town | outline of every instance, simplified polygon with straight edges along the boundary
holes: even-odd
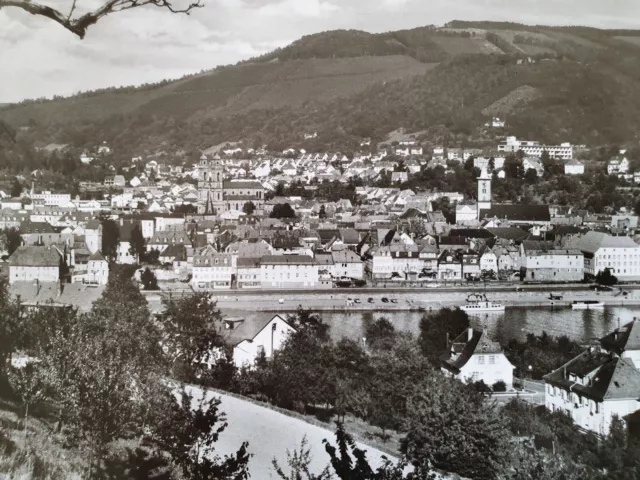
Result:
[[[622,284],[640,280],[640,246],[633,240],[638,218],[629,207],[601,214],[557,204],[495,202],[492,185],[503,180],[514,161],[525,176],[544,177],[552,164],[565,177],[585,175],[584,164],[574,159],[574,147],[567,143],[555,146],[508,137],[492,151],[436,147],[429,151],[411,139],[370,154],[348,158],[343,155],[300,151],[290,148],[278,154],[231,147],[200,158],[196,164],[169,165],[137,158],[119,174],[107,175],[102,183],[82,182],[80,194],[38,189],[39,171],[29,178],[15,177],[8,193],[1,191],[0,225],[5,239],[5,273],[25,301],[38,301],[43,292],[65,291],[60,284],[107,285],[109,263],[141,266],[138,277],[146,270],[163,289],[203,291],[264,289],[269,290],[309,289],[314,290],[368,286],[392,288],[468,284],[473,282],[559,284],[580,283],[606,273]],[[425,172],[451,174],[462,167],[474,177],[464,191],[440,191],[405,185]],[[606,174],[632,187],[640,181],[640,169],[632,174],[624,149],[606,163]],[[95,158],[84,152],[79,159],[83,164],[108,161],[111,150],[105,143],[96,148]],[[41,283],[39,289],[25,288],[25,284]],[[45,284],[59,284],[50,290]]]

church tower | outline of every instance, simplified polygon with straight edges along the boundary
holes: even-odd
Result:
[[[203,154],[200,160],[198,168],[198,213],[203,214],[216,215],[224,211],[223,183],[224,181],[224,169],[220,157],[216,154],[212,160],[208,160],[207,156]]]
[[[491,210],[491,186],[492,176],[487,172],[486,168],[483,168],[480,175],[477,179],[478,185],[477,204],[478,220],[481,220],[480,214],[481,210]]]

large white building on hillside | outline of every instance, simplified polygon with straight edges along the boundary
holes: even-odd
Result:
[[[505,152],[514,153],[522,150],[526,156],[541,157],[544,151],[548,152],[550,157],[565,160],[571,160],[573,157],[573,146],[569,143],[563,143],[559,145],[544,145],[536,141],[527,141],[519,140],[514,136],[508,136],[506,140],[498,145],[498,152]]]
[[[64,263],[64,254],[54,246],[23,246],[16,249],[9,259],[9,283],[38,281],[43,283],[50,282],[55,282],[60,281],[61,267]]]

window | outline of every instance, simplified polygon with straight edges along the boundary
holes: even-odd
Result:
[[[478,355],[478,364],[483,364],[485,363],[485,359],[484,356],[480,355],[479,357]]]
[[[489,358],[489,364],[495,364],[495,355],[490,355]]]

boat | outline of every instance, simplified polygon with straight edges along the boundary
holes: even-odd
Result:
[[[501,312],[505,310],[505,306],[502,304],[488,300],[485,294],[473,294],[469,295],[464,306],[460,307],[460,309],[468,313],[481,312]]]
[[[574,301],[571,305],[573,309],[585,309],[604,308],[604,302],[596,300],[586,300],[582,301]]]

